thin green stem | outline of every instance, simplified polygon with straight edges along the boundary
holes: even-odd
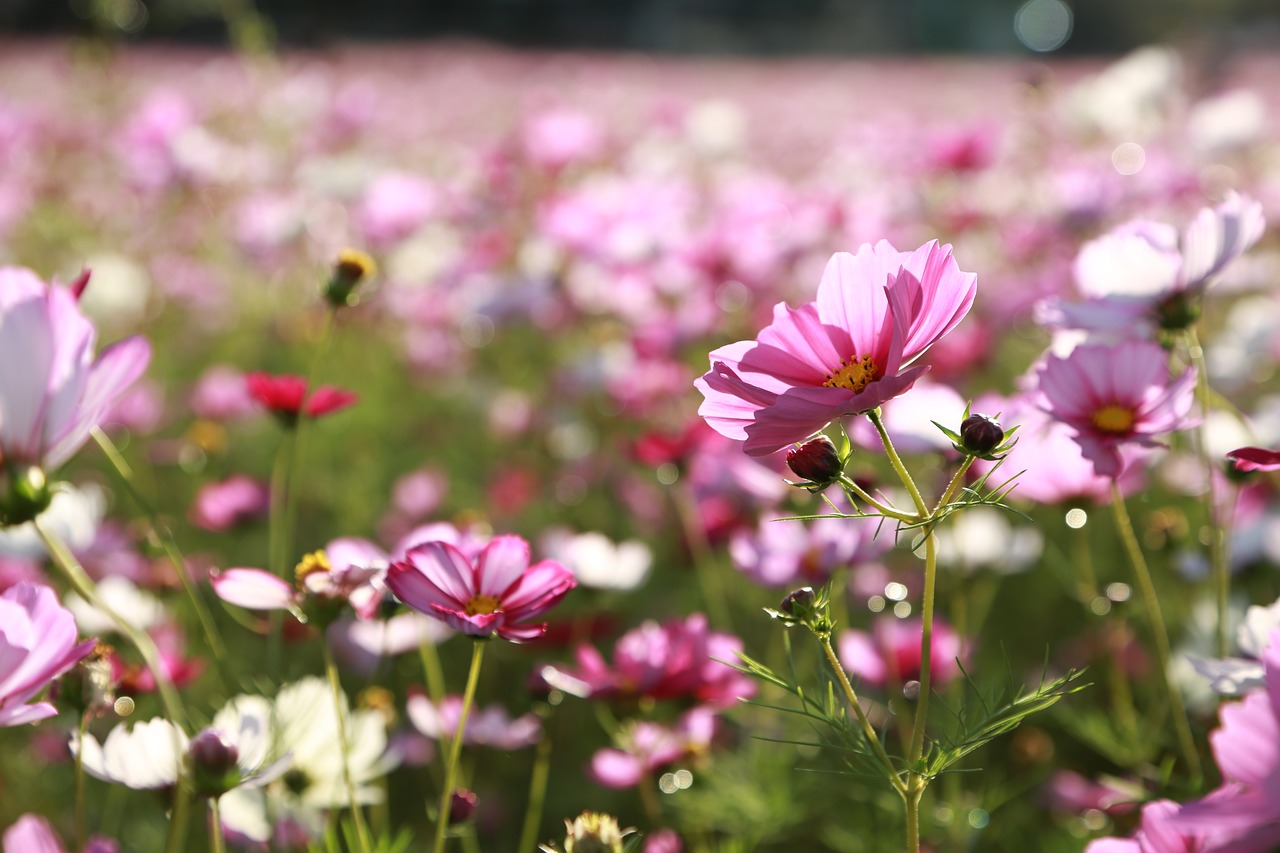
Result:
[[[838,480],[842,487],[882,515],[889,518],[914,524],[918,519],[914,515],[901,511],[878,500],[864,490],[853,480],[842,472]]]
[[[442,853],[445,847],[451,800],[457,773],[466,724],[474,699],[485,646],[485,640],[474,640],[472,659],[455,734],[449,750],[449,758],[446,765],[444,783],[442,788],[437,819],[433,853]]]
[[[698,516],[697,510],[687,490],[682,483],[678,482],[669,487],[677,515],[693,556],[695,572],[703,599],[713,624],[721,628],[732,630],[732,625],[727,594],[714,559],[712,550]]]
[[[918,513],[917,521],[926,521],[929,515],[928,508],[919,490],[896,450],[885,428],[877,409],[867,413],[868,418],[877,431],[880,437],[890,464],[910,495]]]
[[[87,713],[82,713],[78,718],[75,758],[75,824],[76,850],[83,850],[87,836],[85,809],[85,776],[83,764],[83,748],[79,745],[83,744],[86,731]]]
[[[920,801],[923,794],[923,787],[913,788],[902,793],[905,806],[906,840],[906,847],[907,853],[920,853],[919,811]]]
[[[1168,678],[1171,656],[1170,644],[1157,593],[1144,556],[1139,544],[1117,481],[1111,483],[1112,503],[1117,525],[1133,568],[1153,637],[1160,679],[1168,700],[1181,752],[1195,785],[1199,785],[1203,778],[1202,768],[1181,694]]]
[[[535,849],[538,831],[542,817],[549,778],[550,762],[552,747],[551,738],[544,719],[544,728],[542,736],[538,743],[534,766],[531,774],[529,794],[518,851],[530,851]]]
[[[182,853],[186,848],[185,842],[186,828],[190,806],[190,797],[181,784],[176,784],[173,792],[174,804],[170,819],[165,849],[165,853]]]
[[[219,797],[209,797],[209,801],[211,824],[211,845],[213,853],[225,853],[225,845],[220,817]]]
[[[171,722],[180,728],[185,728],[185,717],[180,700],[173,684],[161,662],[158,650],[150,636],[136,628],[102,600],[93,581],[79,564],[66,546],[37,518],[34,522],[35,528],[54,564],[60,568],[74,590],[90,604],[113,621],[118,629],[137,649],[155,680],[160,699]]]
[[[290,532],[287,525],[288,512],[287,507],[290,497],[289,479],[293,453],[292,449],[296,441],[295,429],[288,428],[277,450],[270,482],[268,552],[268,570],[282,579],[289,580],[288,556],[290,548]],[[267,671],[273,678],[278,677],[282,659],[283,641],[283,613],[277,610],[271,612],[269,619],[269,634],[267,654]]]
[[[924,585],[922,605],[920,684],[909,756],[913,769],[923,754],[929,703],[931,691],[932,647],[932,637],[936,583],[936,539],[930,531],[925,538],[926,553]]]
[[[367,828],[365,824],[362,810],[360,806],[350,768],[350,746],[348,734],[347,702],[340,683],[339,674],[328,643],[321,642],[326,671],[333,698],[342,757],[343,780],[347,790],[349,807],[362,853],[369,853],[371,846]]]
[[[197,619],[218,667],[219,673],[225,685],[232,684],[226,672],[226,647],[207,606],[193,583],[182,555],[170,530],[159,523],[159,517],[152,504],[141,492],[137,484],[134,472],[112,440],[99,427],[93,427],[92,436],[109,460],[126,490],[143,514],[154,538],[166,555],[197,615]]]
[[[944,507],[948,505],[963,482],[965,476],[976,457],[967,455],[952,478],[946,489],[936,505],[932,515],[936,517],[939,511]]]
[[[870,722],[843,667],[831,644],[830,635],[818,635],[824,653],[838,680],[845,695],[856,716],[871,750],[881,764],[892,786],[902,795],[906,796],[906,786],[880,741],[879,736]]]
[[[1215,479],[1216,467],[1208,452],[1207,433],[1212,393],[1205,356],[1194,328],[1188,328],[1187,333],[1187,346],[1188,354],[1197,372],[1196,386],[1201,418],[1200,426],[1193,434],[1193,442],[1203,470],[1206,485],[1204,490],[1205,522],[1210,538],[1208,543],[1211,581],[1213,585],[1217,619],[1215,642],[1218,657],[1223,658],[1229,656],[1229,608],[1230,586],[1229,554],[1226,545],[1226,525],[1218,524],[1217,511],[1217,487]]]

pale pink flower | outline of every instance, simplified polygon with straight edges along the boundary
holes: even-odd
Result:
[[[541,738],[542,730],[538,717],[531,712],[514,719],[500,706],[495,704],[480,708],[473,708],[468,717],[463,736],[464,743],[479,745],[505,750],[513,750],[532,746]],[[456,732],[462,706],[462,696],[446,696],[438,706],[422,693],[411,694],[406,703],[406,713],[414,726],[422,735],[435,740],[452,739]]]
[[[840,633],[837,640],[840,661],[853,677],[870,684],[881,686],[919,680],[921,672],[921,651],[922,623],[920,619],[903,620],[890,616],[883,616],[877,620],[870,634],[860,630],[848,630]],[[934,624],[932,636],[932,679],[935,686],[945,685],[961,674],[959,659],[965,657],[964,643],[950,626],[938,619]]]
[[[655,771],[685,758],[708,752],[716,730],[716,719],[713,711],[705,707],[697,707],[685,713],[674,726],[669,728],[658,723],[643,721],[633,722],[618,734],[618,748],[605,748],[594,754],[589,767],[589,775],[601,785],[617,789],[634,787]]]
[[[1092,462],[1097,475],[1114,479],[1123,473],[1126,461],[1121,452],[1127,448],[1161,446],[1154,437],[1194,425],[1194,419],[1190,417],[1196,377],[1193,367],[1171,379],[1166,352],[1157,345],[1141,341],[1129,341],[1114,345],[1082,345],[1065,357],[1050,355],[1037,375],[1044,408],[1050,415],[1071,428],[1085,458]]]
[[[77,644],[77,629],[74,615],[59,604],[52,590],[43,586],[22,582],[0,593],[0,727],[20,725],[41,720],[56,715],[57,709],[49,702],[28,703],[54,679],[66,672],[93,649],[95,641],[90,640]]]
[[[1159,328],[1183,328],[1196,317],[1194,303],[1204,292],[1209,283],[1258,240],[1266,228],[1260,203],[1231,191],[1219,206],[1202,208],[1180,236],[1172,226],[1145,220],[1131,221],[1084,245],[1075,260],[1074,275],[1084,302],[1051,300],[1038,307],[1038,319],[1045,324],[1121,335],[1150,337]]]
[[[836,253],[826,266],[815,302],[793,310],[783,302],[775,306],[773,320],[754,341],[740,341],[711,352],[711,369],[695,383],[705,398],[699,412],[721,435],[744,442],[749,455],[765,455],[806,438],[840,417],[867,412],[910,389],[927,368],[910,364],[965,317],[976,295],[976,276],[959,270],[949,247],[930,242],[911,253],[899,252],[884,240],[874,246],[864,245],[856,255]]]
[[[529,545],[517,535],[497,536],[485,546],[474,561],[456,547],[445,542],[427,542],[409,549],[402,560],[393,561],[386,577],[386,585],[402,601],[411,607],[441,620],[460,632],[481,637],[497,636],[516,642],[538,638],[546,631],[546,625],[528,623],[556,605],[576,584],[571,571],[557,562],[546,560],[530,565]]]
[[[84,443],[115,402],[144,371],[150,359],[150,347],[144,339],[135,336],[113,344],[94,357],[95,328],[79,308],[72,290],[47,284],[28,269],[9,267],[0,269],[0,459],[55,469],[68,460]]]
[[[244,475],[235,475],[221,482],[207,483],[200,488],[187,515],[192,524],[210,531],[226,531],[243,522],[263,516],[269,508],[269,489],[265,484]]]

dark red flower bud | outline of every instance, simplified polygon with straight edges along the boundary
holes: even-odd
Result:
[[[449,824],[454,825],[462,823],[470,819],[476,810],[478,798],[474,792],[464,789],[455,789],[451,796],[449,811]]]
[[[836,482],[843,470],[843,463],[833,442],[825,436],[819,436],[788,452],[786,462],[791,471],[803,479],[812,483],[816,486],[824,487]]]
[[[988,417],[980,414],[973,414],[963,420],[960,429],[960,433],[965,449],[977,454],[989,453],[999,447],[1004,438],[1004,431],[995,421]]]
[[[190,741],[187,754],[192,784],[197,793],[207,796],[217,796],[229,790],[239,782],[238,749],[218,729],[205,729]]]
[[[780,602],[779,611],[790,616],[801,617],[813,609],[816,599],[816,594],[812,587],[802,587],[791,592]]]

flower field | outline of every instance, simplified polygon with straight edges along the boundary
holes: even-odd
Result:
[[[636,55],[514,53],[476,45],[358,47],[271,56],[66,42],[9,43],[0,52],[0,822],[4,853],[47,851],[780,851],[1268,851],[1280,848],[1280,288],[1280,163],[1274,57],[1196,57],[1154,47],[1113,61],[661,59]]]

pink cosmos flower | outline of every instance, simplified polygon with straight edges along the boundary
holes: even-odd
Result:
[[[828,517],[807,522],[793,519],[763,519],[755,531],[740,530],[733,534],[729,543],[729,554],[736,568],[758,583],[771,587],[792,587],[808,584],[816,586],[826,582],[836,570],[879,559],[892,545],[892,536],[876,537],[880,518],[842,518]]]
[[[743,647],[741,640],[728,634],[709,631],[705,614],[693,614],[683,621],[674,621],[663,625],[650,621],[622,636],[615,646],[612,666],[594,647],[580,646],[576,652],[578,667],[572,670],[545,669],[544,676],[553,686],[574,694],[596,699],[631,699],[646,697],[658,700],[688,698],[720,708],[735,704],[739,698],[754,696],[755,682],[731,667]]]
[[[619,734],[619,748],[608,748],[598,751],[592,758],[588,774],[603,786],[618,789],[634,787],[655,771],[682,759],[706,752],[709,748],[716,731],[716,719],[713,710],[699,706],[685,713],[674,727],[669,728],[655,722],[634,722]]]
[[[931,241],[913,252],[898,252],[885,240],[873,246],[863,245],[856,255],[836,253],[826,266],[815,301],[793,310],[783,302],[775,306],[773,320],[754,341],[740,341],[711,352],[711,370],[694,383],[706,398],[698,411],[721,435],[744,442],[749,455],[766,455],[812,435],[837,418],[869,411],[910,389],[927,367],[909,365],[965,317],[976,295],[976,276],[959,270],[949,247]]]
[[[203,485],[198,491],[188,516],[191,523],[206,530],[222,532],[228,530],[241,523],[264,515],[269,507],[269,489],[265,484],[244,475],[235,475],[223,481]]]
[[[52,590],[43,586],[22,582],[0,593],[0,727],[20,725],[41,720],[56,715],[57,709],[49,702],[27,703],[54,679],[66,672],[93,649],[96,641],[91,639],[76,645],[77,629],[74,615],[59,604]]]
[[[57,833],[43,817],[30,813],[23,815],[6,830],[0,840],[0,850],[4,853],[66,853]],[[98,834],[86,840],[82,853],[119,853],[119,844],[113,839]]]
[[[474,562],[455,546],[445,542],[429,542],[410,548],[402,560],[393,561],[386,577],[386,584],[396,596],[412,608],[442,620],[460,632],[480,637],[498,636],[516,642],[534,639],[545,633],[546,624],[527,624],[530,620],[550,610],[576,585],[571,570],[549,559],[530,565],[529,544],[516,535],[497,536],[483,548]]]
[[[483,708],[474,708],[468,717],[463,736],[464,743],[482,745],[504,750],[513,750],[532,746],[541,738],[542,728],[538,717],[531,712],[512,719],[500,705],[491,705]],[[415,692],[406,701],[406,712],[414,727],[425,736],[435,740],[454,737],[462,706],[462,696],[446,696],[438,707],[427,696]]]
[[[338,539],[324,549],[305,556],[296,569],[296,586],[273,574],[257,568],[240,567],[210,572],[210,581],[216,594],[225,601],[252,610],[288,610],[301,618],[301,614],[320,616],[323,622],[338,615],[326,604],[348,601],[360,619],[372,619],[383,598],[383,582],[386,572],[386,557],[370,543],[357,539]],[[323,613],[308,606],[311,602],[320,602]]]
[[[837,640],[840,661],[852,676],[872,685],[901,684],[920,679],[922,623],[920,619],[903,620],[889,615],[877,620],[870,634],[856,629],[841,632]],[[937,620],[932,635],[932,679],[935,687],[944,686],[962,673],[958,661],[965,656],[963,640],[944,622]]]
[[[1124,448],[1161,446],[1154,436],[1192,426],[1195,422],[1190,416],[1196,377],[1192,367],[1173,379],[1169,377],[1167,353],[1156,344],[1130,340],[1116,345],[1085,345],[1077,347],[1068,357],[1050,356],[1037,374],[1044,410],[1071,428],[1085,458],[1092,462],[1097,475],[1117,479],[1125,469]]]
[[[1242,447],[1226,454],[1227,458],[1231,459],[1235,470],[1242,472],[1263,471],[1273,471],[1280,470],[1280,451],[1255,447]]]
[[[84,443],[115,402],[144,371],[150,359],[150,345],[140,337],[128,338],[106,348],[94,359],[95,328],[82,312],[71,289],[46,284],[28,269],[4,266],[0,271],[0,459],[55,469],[68,460]]]

